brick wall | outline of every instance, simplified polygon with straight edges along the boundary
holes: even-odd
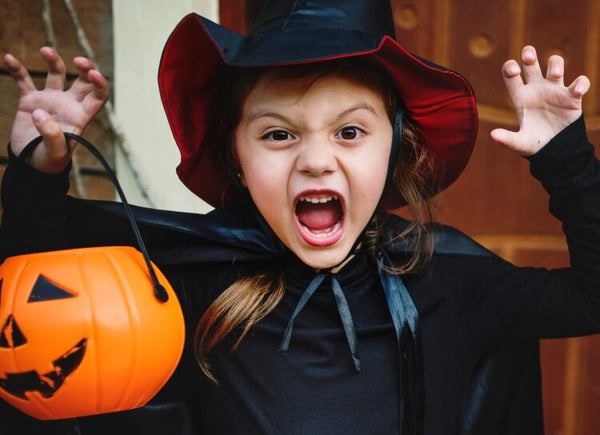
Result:
[[[39,48],[46,44],[46,32],[42,18],[43,4],[42,0],[2,0],[0,11],[0,57],[9,52],[16,56],[26,65],[38,87],[43,87],[46,67],[38,52]],[[82,27],[93,50],[98,67],[110,81],[113,69],[112,30],[112,12],[110,0],[78,0],[73,2]],[[57,48],[63,56],[67,65],[69,82],[75,78],[77,73],[70,61],[75,56],[84,55],[77,38],[76,30],[69,13],[62,0],[49,0],[52,24],[54,29]],[[80,169],[79,181],[82,188],[80,193],[73,186],[70,193],[88,198],[114,199],[114,191],[100,164],[83,148],[79,147],[76,152],[75,158]],[[2,64],[0,72],[0,175],[4,173],[7,157],[7,147],[12,121],[18,100],[18,94],[12,78]],[[83,135],[98,147],[109,162],[113,163],[113,137],[101,116],[91,124]]]

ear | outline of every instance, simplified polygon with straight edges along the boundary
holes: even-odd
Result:
[[[247,185],[245,177],[241,169],[236,173],[236,176],[238,179],[241,185],[245,188],[247,188]]]

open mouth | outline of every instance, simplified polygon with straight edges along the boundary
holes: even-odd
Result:
[[[63,384],[68,376],[70,376],[79,366],[85,354],[88,340],[84,338],[77,343],[60,357],[52,362],[53,370],[40,374],[34,370],[20,373],[5,373],[6,378],[0,377],[0,388],[12,395],[22,399],[27,400],[26,392],[38,392],[43,398],[51,398]]]
[[[318,246],[324,246],[333,244],[341,237],[344,212],[342,204],[338,196],[334,194],[320,194],[316,195],[305,195],[298,198],[295,211],[303,238],[310,244]]]

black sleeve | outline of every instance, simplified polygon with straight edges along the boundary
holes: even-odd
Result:
[[[66,247],[66,238],[64,225],[66,217],[66,194],[69,188],[69,167],[59,174],[46,174],[38,171],[16,157],[8,146],[9,162],[2,181],[2,188],[1,197],[3,210],[0,231],[0,261],[7,257],[27,253],[51,250],[62,249]]]
[[[569,248],[572,278],[575,284],[580,290],[600,298],[600,163],[596,157],[594,148],[587,139],[584,121],[580,118],[566,129],[538,153],[530,158],[531,172],[543,185],[550,196],[550,212],[562,222]]]
[[[600,163],[595,156],[594,148],[587,139],[584,120],[580,118],[560,133],[535,155],[529,158],[532,173],[543,185],[550,195],[550,212],[562,222],[568,244],[571,267],[552,270],[516,267],[496,257],[483,261],[471,290],[465,296],[465,302],[471,315],[471,327],[482,329],[475,336],[484,341],[520,337],[554,338],[585,335],[600,332]]]

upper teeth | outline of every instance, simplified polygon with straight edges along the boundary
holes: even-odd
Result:
[[[331,196],[322,198],[317,198],[301,197],[300,200],[301,201],[307,202],[315,204],[322,203],[324,203],[335,200],[338,200],[338,198],[335,194]]]

